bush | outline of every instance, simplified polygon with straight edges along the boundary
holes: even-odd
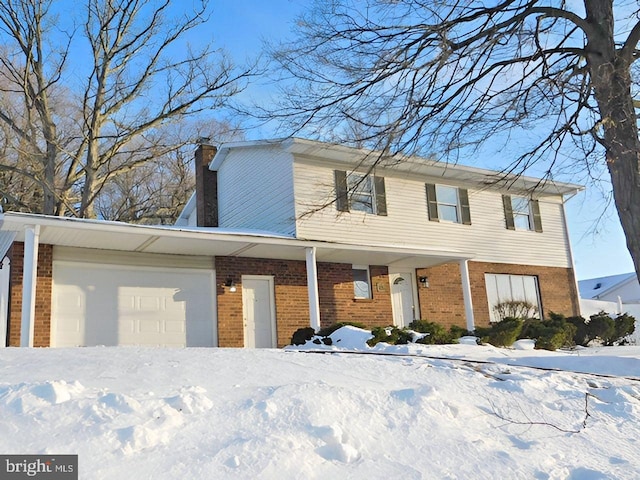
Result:
[[[330,335],[337,330],[345,326],[352,326],[366,330],[370,329],[362,323],[354,322],[337,322],[329,326],[321,329],[317,332],[317,336],[325,336],[325,337]]]
[[[534,339],[536,342],[535,349],[556,350],[563,347],[569,347],[573,346],[577,328],[562,315],[551,312],[547,320],[530,319],[524,322],[523,328],[520,334],[519,338],[525,338]]]
[[[442,325],[424,320],[416,320],[409,325],[409,328],[417,332],[427,334],[416,341],[416,343],[425,344],[450,344],[455,343],[455,340],[460,337],[454,337],[450,330],[449,332]]]
[[[615,320],[614,338],[605,340],[605,345],[614,345],[615,343],[622,344],[626,343],[625,338],[630,335],[634,333],[635,329],[635,323],[636,321],[634,317],[625,313],[618,316]]]
[[[374,327],[371,332],[374,337],[366,342],[370,346],[374,346],[378,343],[383,342],[395,345],[402,344],[406,344],[412,342],[412,336],[409,331],[392,326],[387,327]]]
[[[483,343],[488,343],[495,346],[509,346],[514,343],[520,334],[523,327],[523,321],[516,318],[505,318],[505,319],[487,328],[480,328],[476,329],[476,335],[480,338]]]
[[[291,341],[291,345],[302,345],[313,338],[315,335],[315,330],[311,327],[303,327],[305,328],[300,328],[294,332]]]
[[[535,317],[538,313],[538,307],[528,301],[520,300],[512,300],[499,303],[493,307],[494,311],[500,320],[501,321],[512,318],[517,319],[527,319]]]

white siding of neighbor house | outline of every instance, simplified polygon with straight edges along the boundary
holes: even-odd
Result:
[[[278,144],[272,147],[246,148],[238,148],[230,151],[218,171],[218,187],[219,227],[224,228],[242,228],[268,231],[292,236],[295,232],[295,215],[293,197],[293,159],[291,155],[281,150]]]
[[[376,172],[380,176],[384,176],[388,216],[379,216],[358,212],[338,213],[334,204],[307,216],[302,215],[324,202],[330,201],[334,193],[333,168],[318,165],[305,159],[296,159],[294,170],[298,238],[320,240],[362,242],[368,244],[390,244],[434,248],[453,249],[474,255],[473,261],[567,267],[572,267],[566,237],[561,196],[541,198],[539,203],[543,230],[542,234],[532,231],[515,231],[506,229],[502,201],[501,192],[476,190],[471,186],[461,186],[468,189],[472,225],[428,221],[425,182],[440,184],[436,178],[429,179],[402,177],[397,174]]]
[[[618,287],[606,292],[606,294],[598,296],[598,299],[608,301],[617,302],[619,296],[623,303],[640,303],[640,285],[636,279],[631,280],[622,284]]]

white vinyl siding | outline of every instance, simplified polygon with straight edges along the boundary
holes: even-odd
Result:
[[[536,314],[539,315],[541,310],[540,305],[538,284],[536,276],[520,275],[496,274],[485,274],[485,280],[490,317],[490,322],[497,322],[501,320],[495,309],[496,306],[502,303],[512,301],[520,301],[527,302],[536,308]]]
[[[219,227],[269,231],[280,234],[293,235],[295,231],[293,191],[293,173],[292,156],[281,150],[278,146],[268,147],[261,146],[233,149],[228,155],[218,171]]]
[[[368,215],[363,212],[351,212],[347,215],[336,215],[335,208],[324,208],[310,215],[303,216],[315,207],[334,201],[334,166],[324,166],[305,158],[297,158],[294,167],[296,202],[297,234],[298,238],[332,241],[339,241],[453,250],[474,255],[473,261],[551,266],[569,268],[571,264],[563,219],[563,209],[561,196],[541,198],[539,202],[541,216],[544,223],[544,232],[534,235],[524,235],[520,232],[506,229],[501,193],[488,190],[474,190],[471,185],[466,185],[473,224],[464,226],[464,233],[461,225],[449,222],[433,222],[427,220],[427,199],[425,193],[425,184],[430,180],[418,177],[411,178],[392,175],[393,171],[375,173],[385,177],[387,216]],[[431,183],[438,183],[433,178]]]

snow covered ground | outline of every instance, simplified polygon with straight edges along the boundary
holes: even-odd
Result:
[[[41,349],[0,348],[0,453],[39,453],[78,454],[81,479],[348,479],[640,479],[640,346],[585,349],[570,353],[503,349],[475,345],[364,347],[357,331],[345,329],[334,334],[338,345],[356,348],[369,354],[342,353],[331,347],[328,354],[283,350],[113,348]],[[531,367],[553,368],[567,371],[543,370]]]

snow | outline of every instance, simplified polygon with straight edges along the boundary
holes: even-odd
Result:
[[[181,478],[286,479],[290,478],[525,479],[637,479],[640,466],[640,347],[602,347],[563,352],[536,351],[525,345],[515,350],[468,344],[433,346],[421,345],[367,347],[365,333],[351,327],[334,332],[333,346],[305,345],[298,350],[105,347],[57,349],[0,349],[0,447],[2,453],[78,454],[81,479],[172,479]]]

